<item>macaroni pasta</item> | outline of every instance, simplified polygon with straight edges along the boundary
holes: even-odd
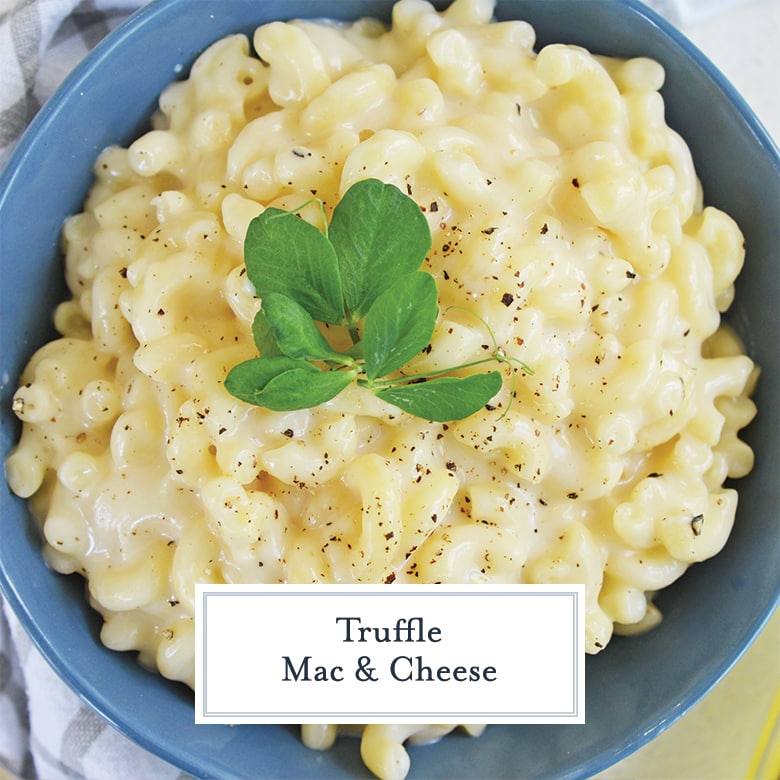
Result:
[[[108,148],[100,155],[85,208],[64,224],[65,273],[71,296],[54,314],[61,338],[42,347],[29,362],[13,404],[24,431],[6,466],[9,483],[41,520],[47,560],[57,571],[85,576],[92,604],[103,615],[102,641],[115,650],[132,650],[167,677],[194,684],[194,583],[314,582],[583,583],[586,587],[586,649],[596,654],[616,632],[646,630],[660,618],[652,595],[724,546],[734,520],[737,496],[723,481],[749,472],[753,453],[736,435],[756,411],[748,395],[757,372],[733,334],[720,324],[744,257],[743,237],[728,215],[705,205],[687,146],[664,121],[662,66],[643,57],[620,61],[560,43],[535,51],[534,30],[524,21],[494,23],[490,0],[457,0],[443,13],[421,0],[399,0],[389,28],[369,18],[347,25],[300,21],[262,25],[251,42],[240,34],[218,41],[200,56],[188,77],[164,90],[150,130],[127,148]],[[395,184],[414,198],[429,221],[434,243],[425,265],[439,283],[440,317],[430,346],[409,368],[426,372],[479,359],[490,349],[487,322],[500,349],[534,368],[532,375],[506,365],[504,387],[487,409],[455,424],[432,424],[408,416],[354,385],[321,407],[284,413],[248,406],[227,394],[222,383],[230,367],[255,355],[250,325],[260,303],[244,273],[242,243],[249,220],[270,206],[294,210],[319,225],[317,195],[328,213],[350,184],[370,176]],[[362,756],[374,774],[402,778],[409,765],[403,742],[437,739],[450,727],[367,726],[362,731]],[[303,727],[307,745],[326,748],[336,737],[336,727]]]

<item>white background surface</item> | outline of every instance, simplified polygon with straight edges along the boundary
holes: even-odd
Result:
[[[712,61],[733,84],[750,105],[776,142],[780,141],[780,0],[748,0],[735,4],[731,1],[731,9],[679,24],[682,30]],[[718,6],[717,0],[683,0],[680,5]]]

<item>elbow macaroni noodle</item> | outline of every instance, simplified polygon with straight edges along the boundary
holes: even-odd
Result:
[[[164,90],[150,130],[126,149],[108,148],[100,156],[84,211],[68,219],[63,234],[70,299],[59,306],[54,320],[63,337],[42,347],[29,362],[13,404],[24,431],[6,466],[9,483],[41,520],[47,559],[57,571],[85,576],[92,604],[105,618],[101,638],[110,649],[132,650],[167,677],[194,684],[194,583],[296,582],[585,583],[587,651],[599,652],[616,632],[644,631],[660,619],[652,595],[724,546],[733,522],[738,497],[723,481],[749,472],[753,453],[736,435],[755,413],[749,395],[757,370],[721,321],[744,257],[743,237],[729,216],[704,204],[687,146],[664,122],[662,66],[645,58],[618,60],[560,44],[534,51],[534,30],[524,21],[494,23],[489,0],[457,0],[443,13],[421,0],[400,0],[389,29],[372,19],[344,25],[298,21],[257,28],[252,44],[241,34],[218,41],[199,57],[188,78]],[[474,313],[490,325],[500,348],[534,368],[532,376],[515,369],[491,407],[448,426],[411,418],[355,385],[319,408],[283,413],[247,406],[224,391],[228,368],[255,354],[250,325],[259,303],[243,271],[242,241],[249,221],[268,206],[295,209],[316,194],[328,212],[351,183],[369,176],[393,183],[416,199],[429,221],[434,243],[425,265],[439,283],[441,315],[430,348],[412,361],[418,372],[482,358],[488,336]],[[403,777],[409,764],[403,742],[436,739],[450,727],[366,726],[362,732],[363,760],[381,778]],[[309,746],[328,747],[337,727],[310,727],[302,731]],[[311,203],[300,214],[318,224],[319,210]]]

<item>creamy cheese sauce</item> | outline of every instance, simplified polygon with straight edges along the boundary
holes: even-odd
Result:
[[[459,0],[441,14],[418,0],[400,0],[390,30],[370,19],[346,26],[309,22],[271,23],[255,31],[256,57],[240,34],[215,43],[196,62],[189,77],[165,89],[151,130],[126,149],[109,148],[100,155],[84,210],[67,221],[63,234],[70,299],[55,312],[61,338],[41,348],[28,365],[13,404],[25,430],[6,467],[12,490],[28,498],[41,521],[47,559],[58,572],[81,572],[104,622],[101,638],[111,649],[132,650],[167,677],[194,683],[194,585],[224,582],[583,583],[586,587],[586,640],[589,653],[604,649],[614,631],[643,631],[660,619],[651,595],[723,547],[735,518],[736,492],[722,484],[751,470],[753,453],[736,435],[756,411],[748,397],[756,371],[735,338],[719,324],[744,258],[743,237],[730,217],[704,204],[688,148],[664,122],[661,65],[643,58],[619,61],[560,44],[534,52],[534,31],[523,21],[493,23],[491,2]],[[222,382],[231,366],[256,354],[250,325],[260,303],[244,273],[242,245],[248,222],[268,206],[296,209],[317,195],[328,213],[351,183],[371,176],[395,184],[417,201],[430,225],[434,244],[424,266],[437,280],[441,314],[430,346],[408,368],[425,372],[480,359],[495,347],[533,369],[505,365],[503,389],[482,412],[454,424],[425,423],[353,386],[319,408],[283,413],[248,406],[226,393]],[[380,777],[402,777],[409,763],[401,742],[434,738],[447,728],[366,727],[363,758]],[[336,729],[308,727],[304,739],[314,747],[331,743]],[[318,225],[319,207],[311,203],[299,213]]]

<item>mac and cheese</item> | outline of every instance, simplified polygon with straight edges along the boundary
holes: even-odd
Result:
[[[103,151],[83,211],[68,219],[63,234],[69,299],[55,311],[61,338],[41,348],[30,361],[13,402],[24,432],[7,465],[8,482],[41,519],[47,559],[57,571],[84,575],[92,603],[103,617],[102,641],[115,650],[132,650],[167,677],[193,684],[194,583],[312,582],[583,583],[586,587],[586,646],[593,654],[606,646],[614,631],[643,631],[660,619],[652,595],[722,548],[734,522],[737,494],[723,482],[751,470],[753,453],[736,435],[755,413],[749,395],[756,371],[735,337],[720,323],[745,255],[740,230],[726,214],[705,205],[688,148],[664,120],[662,66],[645,58],[617,60],[560,43],[535,51],[534,30],[524,21],[493,23],[490,0],[457,0],[443,13],[421,0],[399,0],[389,28],[370,18],[348,25],[303,21],[262,25],[251,42],[241,34],[218,41],[200,56],[188,77],[163,91],[151,130],[128,147]],[[232,365],[256,355],[250,325],[260,303],[244,273],[242,243],[248,222],[268,206],[296,209],[316,195],[328,213],[351,183],[370,176],[395,184],[416,200],[429,222],[434,244],[424,267],[437,278],[441,314],[430,348],[413,360],[414,370],[427,371],[480,359],[491,347],[485,321],[501,349],[534,369],[506,368],[503,389],[485,410],[456,424],[435,424],[412,418],[355,385],[321,407],[282,414],[247,405],[226,393],[222,381]],[[368,726],[362,732],[362,756],[382,778],[403,777],[409,764],[403,742],[436,738],[450,727]],[[306,744],[324,748],[336,738],[336,727],[304,727]],[[299,213],[319,225],[319,207],[312,203]]]

